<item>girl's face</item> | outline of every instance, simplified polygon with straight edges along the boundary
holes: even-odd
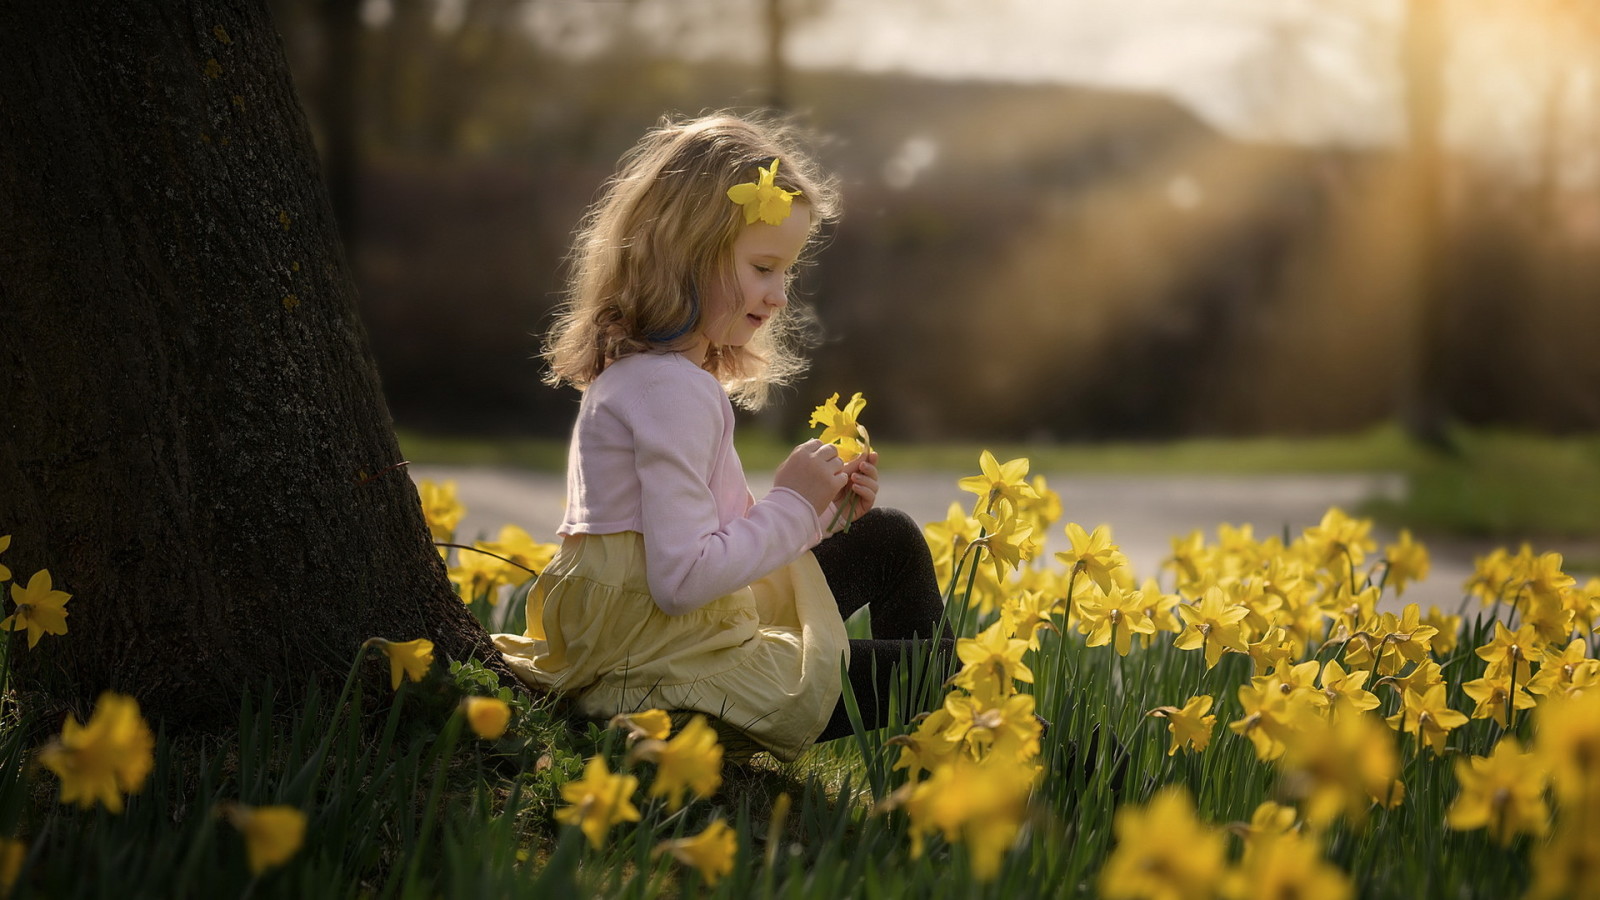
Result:
[[[811,220],[809,207],[796,200],[788,217],[776,226],[759,221],[743,226],[730,248],[732,278],[718,280],[708,292],[706,307],[708,314],[696,332],[697,342],[690,355],[703,358],[707,345],[738,347],[747,344],[768,320],[787,305],[786,289],[789,275],[803,249],[810,232]]]

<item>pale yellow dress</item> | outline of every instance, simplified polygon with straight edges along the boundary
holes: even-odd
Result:
[[[512,671],[531,687],[568,694],[582,714],[596,719],[651,708],[700,711],[743,733],[782,760],[792,760],[817,738],[840,698],[841,666],[848,661],[849,644],[841,617],[816,558],[809,551],[755,583],[682,615],[667,615],[653,602],[646,580],[643,535],[632,532],[568,535],[553,561],[538,578],[527,599],[527,634],[493,636]]]

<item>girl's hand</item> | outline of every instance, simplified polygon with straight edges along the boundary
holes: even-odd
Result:
[[[791,488],[812,504],[817,514],[821,515],[833,499],[847,489],[850,480],[834,446],[812,439],[796,447],[775,472],[773,486]]]
[[[869,451],[844,465],[844,472],[849,479],[848,483],[833,500],[840,509],[846,509],[852,494],[856,497],[851,516],[851,521],[858,519],[874,507],[879,487],[877,463],[878,455],[876,451]]]

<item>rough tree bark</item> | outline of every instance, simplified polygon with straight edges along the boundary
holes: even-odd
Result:
[[[241,687],[272,679],[281,687],[344,674],[363,639],[431,637],[441,657],[499,660],[485,634],[453,595],[404,468],[367,344],[310,136],[263,0],[76,0],[70,3],[0,0],[0,446],[0,534],[14,535],[4,560],[22,581],[44,567],[70,593],[68,633],[26,650],[20,634],[11,636],[18,685],[52,702],[81,703],[108,686],[136,695],[148,714],[177,724],[231,717]]]

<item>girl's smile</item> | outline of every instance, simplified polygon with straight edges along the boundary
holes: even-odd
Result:
[[[684,352],[692,359],[703,362],[708,345],[737,347],[746,345],[771,317],[786,307],[789,277],[812,228],[810,207],[796,200],[789,216],[777,226],[760,222],[744,225],[730,248],[732,277],[719,282],[708,293],[707,314],[696,334],[697,342]]]

